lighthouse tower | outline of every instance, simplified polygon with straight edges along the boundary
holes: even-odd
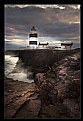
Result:
[[[31,28],[31,30],[29,36],[29,47],[33,49],[38,47],[38,35],[36,30],[34,26]]]

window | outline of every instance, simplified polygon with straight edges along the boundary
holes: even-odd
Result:
[[[30,46],[32,44],[33,45],[37,45],[37,41],[29,41]]]
[[[29,37],[37,37],[37,33],[33,33],[35,34],[29,34]]]

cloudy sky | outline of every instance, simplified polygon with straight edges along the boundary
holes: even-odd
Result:
[[[5,19],[5,23],[4,21],[5,27],[5,36],[6,38],[10,38],[15,39],[13,38],[18,37],[22,38],[27,37],[29,33],[32,26],[34,25],[36,28],[40,37],[58,37],[75,38],[79,38],[80,34],[80,5],[72,5],[64,4],[42,5],[31,5],[33,4],[26,5],[28,4],[22,5],[15,5],[17,4],[10,5],[6,4],[8,5],[4,5]]]

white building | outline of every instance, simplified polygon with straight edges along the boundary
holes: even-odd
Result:
[[[33,26],[31,30],[29,35],[29,39],[28,43],[29,47],[33,49],[37,48],[39,43],[38,40],[38,34],[34,26]]]
[[[48,41],[41,42],[38,41],[38,34],[34,26],[33,26],[29,34],[28,47],[30,49],[48,49],[46,48],[50,49],[51,47],[51,49],[60,50],[71,49],[71,46],[74,44],[70,42],[69,41],[67,42],[62,41],[62,42],[58,40],[53,42],[49,42],[51,41],[47,42]]]

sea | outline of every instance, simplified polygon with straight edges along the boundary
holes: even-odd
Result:
[[[25,68],[24,67],[20,67],[22,68],[18,70],[20,71],[14,71],[14,69],[16,69],[17,62],[19,61],[19,57],[16,57],[12,55],[4,55],[5,57],[5,66],[4,73],[5,77],[10,78],[14,80],[16,80],[30,83],[34,82],[34,79],[30,79],[28,75],[28,73],[29,73],[31,72],[27,72]],[[27,39],[25,39],[22,41],[18,40],[20,41],[15,40],[17,41],[5,40],[5,51],[8,50],[16,50],[20,48],[21,47],[26,47],[26,46],[28,43]],[[57,38],[53,37],[55,38],[51,37],[41,37],[40,36],[39,41],[44,41],[53,42],[57,41],[55,42],[62,41],[72,41],[73,43],[72,49],[73,47],[73,49],[78,48],[80,48],[80,41],[78,39],[74,39],[70,38],[70,39],[65,38],[61,39],[63,38]]]

